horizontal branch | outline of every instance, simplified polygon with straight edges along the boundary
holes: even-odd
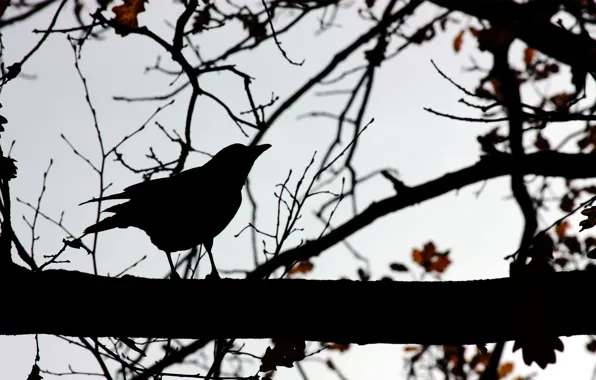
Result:
[[[249,278],[262,278],[279,268],[293,265],[297,261],[307,260],[318,255],[382,217],[405,208],[482,181],[506,175],[510,175],[514,167],[519,167],[523,174],[550,177],[560,177],[568,179],[591,178],[596,177],[596,154],[570,154],[551,151],[541,151],[515,159],[510,154],[497,154],[484,156],[476,164],[445,175],[392,196],[373,203],[363,211],[317,240],[309,241],[298,247],[285,251],[261,265],[248,275]]]
[[[67,336],[193,338],[288,338],[327,342],[367,344],[379,343],[398,344],[475,344],[515,339],[511,322],[520,315],[512,309],[513,297],[510,279],[501,279],[457,282],[398,282],[386,281],[366,282],[342,280],[333,281],[285,280],[163,280],[131,277],[111,278],[66,271],[46,271],[1,276],[0,284],[3,290],[0,335],[41,334],[58,334]],[[549,297],[560,302],[561,317],[558,333],[561,337],[596,333],[596,321],[582,289],[596,289],[596,276],[591,272],[555,273],[553,280],[560,294]]]

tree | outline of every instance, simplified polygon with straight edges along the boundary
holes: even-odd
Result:
[[[345,352],[355,344],[412,343],[404,348],[410,377],[438,371],[447,377],[488,379],[530,375],[505,357],[510,350],[505,341],[515,340],[527,363],[551,364],[561,336],[596,334],[583,289],[592,289],[596,239],[587,231],[595,225],[596,189],[590,179],[596,177],[593,85],[596,43],[592,37],[596,5],[586,0],[494,1],[457,2],[452,0],[363,2],[279,0],[251,3],[186,1],[168,4],[135,0],[94,2],[46,0],[2,5],[2,124],[0,269],[6,318],[0,329],[5,335],[51,334],[93,354],[94,369],[51,370],[43,361],[48,352],[38,343],[29,379],[65,372],[80,377],[94,373],[106,378],[149,379],[185,373],[198,377],[276,377],[276,368],[293,367],[306,379],[304,364],[329,352]],[[268,175],[250,175],[242,213],[228,229],[239,237],[243,261],[237,277],[216,282],[149,279],[158,275],[142,265],[152,259],[161,274],[166,267],[157,254],[143,254],[151,245],[126,246],[134,232],[77,241],[89,212],[74,205],[109,192],[116,172],[118,190],[134,181],[176,174],[201,162],[224,141],[242,139],[253,144],[269,141],[275,154]],[[412,251],[389,258],[384,273],[373,270],[368,258],[379,248],[396,250],[397,243],[379,245],[374,230],[383,229],[383,217],[479,182],[482,197],[510,195],[517,213],[475,215],[483,220],[466,220],[465,212],[426,209],[414,218],[390,225],[393,231],[414,233],[411,224],[448,217],[452,225],[444,222],[423,240],[405,242]],[[424,92],[425,102],[440,98],[448,105],[457,91],[465,108],[447,112],[419,103],[435,124],[404,145],[403,130],[414,127],[387,123],[420,87],[425,63],[432,71],[433,92]],[[489,261],[491,254],[499,254],[511,268],[498,279],[486,279],[486,272],[472,271],[477,281],[433,282],[473,261],[472,254]],[[405,55],[417,49],[443,49],[447,42],[451,55],[469,53],[466,75],[456,77],[437,57],[430,62]],[[435,175],[397,174],[382,147],[406,150],[411,156],[402,166],[428,156]],[[325,258],[340,252],[354,255],[357,281],[321,281],[313,277],[334,279],[348,273],[319,272]],[[521,210],[521,237],[512,252],[503,252],[492,219],[513,225]],[[179,256],[177,266],[186,278],[198,279],[203,251],[194,249]],[[474,252],[464,260],[441,241],[454,232],[474,243]],[[413,79],[400,99],[386,89],[397,68]],[[468,123],[487,124],[488,132],[458,132],[451,142],[440,128]],[[301,136],[283,127],[291,113],[302,108],[315,133],[301,122]],[[459,168],[444,166],[456,153],[473,151],[477,157]],[[31,186],[19,181],[43,172],[42,192],[32,199]],[[148,78],[132,87],[134,70],[157,54],[156,62],[145,69]],[[485,184],[496,177],[506,181],[497,193],[486,195]],[[222,238],[214,244],[215,255],[221,257],[232,247]],[[63,133],[57,120],[76,120],[80,128]],[[324,364],[342,379],[342,368],[330,356]],[[44,154],[59,156],[46,169],[38,170]],[[44,125],[27,124],[36,114],[45,119]],[[124,245],[125,258],[108,257]],[[375,134],[384,136],[373,146],[366,140]],[[596,352],[595,339],[588,338],[587,351]],[[239,341],[248,338],[272,338],[259,343]],[[138,97],[114,94],[126,88]],[[49,182],[57,169],[61,182]],[[493,236],[478,245],[478,235]],[[138,148],[149,151],[141,160]],[[93,149],[84,141],[95,138]],[[29,150],[18,150],[22,140]],[[475,229],[462,233],[464,224]],[[324,98],[313,103],[312,94]],[[290,170],[302,164],[301,173]],[[61,148],[52,144],[59,136]]]

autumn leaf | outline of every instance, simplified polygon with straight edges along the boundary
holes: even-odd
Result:
[[[561,93],[551,96],[550,100],[555,107],[557,111],[563,111],[567,110],[569,102],[571,101],[573,97],[573,93]]]
[[[555,231],[558,237],[561,239],[565,238],[567,229],[568,229],[569,225],[570,224],[566,221],[561,221],[563,222],[558,223],[555,228]]]
[[[463,36],[465,31],[465,29],[462,29],[456,36],[453,41],[453,46],[454,50],[456,53],[460,51],[463,40]]]
[[[572,194],[566,194],[561,200],[561,201],[559,206],[561,210],[568,213],[573,211],[573,210],[575,206],[574,202],[575,200]]]
[[[421,266],[428,272],[443,273],[451,263],[451,261],[448,257],[449,251],[443,252],[438,252],[433,242],[429,242],[424,245],[422,250],[417,249],[413,249],[412,253],[412,257],[414,261]]]
[[[498,378],[502,378],[507,376],[513,372],[514,368],[514,364],[511,362],[506,362],[501,365],[498,370]]]
[[[524,62],[526,66],[527,67],[531,66],[531,65],[533,62],[535,57],[536,51],[535,49],[528,47],[524,50]]]
[[[409,345],[404,347],[404,352],[416,352],[420,351],[421,347],[422,346],[415,346]]]
[[[451,263],[451,260],[446,256],[448,255],[439,255],[436,260],[432,263],[430,267],[430,271],[434,271],[439,273],[443,273],[448,267]]]
[[[138,28],[138,14],[145,11],[144,4],[149,0],[124,0],[124,4],[112,7],[112,10],[115,15],[114,20],[117,23],[121,25],[127,26],[131,28]]]
[[[327,349],[332,350],[343,352],[347,351],[350,347],[350,344],[346,344],[332,343],[327,346]]]
[[[288,275],[292,275],[297,274],[299,273],[304,274],[308,273],[313,270],[314,266],[314,264],[307,260],[305,261],[301,261],[291,269],[288,273]]]
[[[276,370],[277,366],[281,366],[289,368],[293,368],[293,363],[304,359],[305,341],[303,340],[281,339],[276,339],[274,342],[274,348],[267,347],[266,351],[261,360],[260,372],[265,372],[273,370]]]
[[[594,246],[596,246],[596,238],[589,236],[584,240],[584,244],[587,251],[588,250]]]
[[[581,227],[580,232],[586,229],[590,229],[596,225],[596,207],[590,207],[581,211],[581,214],[587,217],[587,219],[581,221],[579,224]]]
[[[476,38],[478,38],[479,34],[480,34],[480,30],[476,28],[472,27],[469,27],[468,29],[471,34]]]
[[[571,253],[580,253],[582,252],[581,245],[577,237],[573,236],[568,236],[564,238],[563,242],[567,248],[568,248]]]
[[[542,134],[541,133],[537,133],[535,143],[534,142],[535,147],[539,149],[540,150],[549,150],[550,148],[550,144],[548,140],[544,138]]]

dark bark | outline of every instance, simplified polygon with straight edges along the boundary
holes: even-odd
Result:
[[[367,344],[375,343],[464,344],[486,343],[514,339],[511,321],[516,317],[510,280],[504,279],[452,282],[382,282],[291,280],[223,280],[219,281],[146,279],[128,276],[117,279],[66,271],[29,272],[20,270],[18,274],[4,274],[0,280],[0,285],[3,290],[0,335],[43,334],[102,337],[107,336],[191,338],[263,338],[282,337],[329,342]],[[566,272],[553,274],[562,313],[558,334],[564,336],[596,333],[596,321],[592,316],[591,305],[585,296],[585,289],[596,289],[596,276],[591,272]]]

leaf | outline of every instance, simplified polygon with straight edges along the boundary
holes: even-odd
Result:
[[[531,65],[534,61],[536,50],[532,48],[528,47],[526,47],[526,48],[524,51],[524,62],[526,66],[527,67],[531,66]]]
[[[564,245],[568,248],[571,253],[580,253],[582,252],[581,245],[577,237],[575,236],[566,236],[563,241]]]
[[[274,342],[274,348],[267,347],[266,351],[261,360],[261,365],[259,369],[260,372],[265,372],[277,369],[277,366],[281,366],[289,368],[293,368],[293,363],[304,359],[305,341],[303,340],[281,339],[276,339]]]
[[[586,348],[589,352],[593,353],[596,353],[596,340],[592,339],[586,344]]]
[[[540,150],[549,150],[550,148],[550,144],[548,140],[544,138],[542,134],[540,133],[539,132],[536,136],[536,139],[534,144],[536,148],[537,148]]]
[[[512,362],[508,362],[501,364],[498,370],[498,378],[502,378],[507,376],[513,372],[514,368],[514,363]]]
[[[121,25],[127,26],[131,28],[138,28],[138,17],[139,13],[146,11],[144,5],[149,0],[124,0],[124,4],[112,7],[112,12],[115,14],[114,21]],[[125,35],[120,33],[118,34]]]
[[[585,249],[588,250],[592,247],[595,246],[596,246],[596,238],[589,236],[584,241]]]
[[[2,156],[0,156],[0,180],[9,181],[12,179],[16,178],[17,174],[17,168],[15,164],[16,160],[15,159]]]
[[[581,226],[580,232],[586,229],[593,228],[596,223],[596,207],[590,207],[581,211],[581,214],[587,217],[587,219],[580,221],[579,225]]]
[[[357,273],[361,281],[368,281],[370,278],[370,274],[365,271],[364,269],[360,268],[357,271]]]
[[[566,194],[561,200],[560,204],[559,206],[561,210],[567,213],[568,213],[572,212],[575,206],[574,202],[575,200],[572,194]]]
[[[365,0],[365,2],[368,8],[372,8],[374,5],[376,1],[377,0]]]
[[[410,270],[404,264],[396,262],[389,264],[390,269],[397,272],[407,272]]]
[[[451,260],[446,256],[448,255],[440,255],[442,256],[438,256],[436,260],[434,261],[430,267],[430,271],[434,271],[439,273],[443,273],[448,267],[451,263]]]
[[[569,223],[566,221],[562,221],[562,222],[557,224],[555,228],[555,231],[557,235],[560,239],[562,239],[566,236],[566,232],[569,226]]]
[[[347,351],[350,347],[350,344],[343,344],[333,343],[329,345],[328,344],[327,349],[332,350],[343,352]]]
[[[480,30],[476,28],[472,27],[469,27],[468,29],[471,34],[476,38],[478,38],[479,34],[480,34]]]
[[[288,273],[288,275],[292,275],[297,274],[299,273],[304,274],[308,273],[312,271],[314,267],[313,263],[307,260],[305,261],[301,261],[291,269]]]
[[[194,34],[202,32],[207,27],[211,20],[211,15],[210,11],[212,6],[209,2],[202,11],[201,9],[196,15],[193,22],[192,33]]]
[[[417,352],[421,350],[421,346],[415,346],[409,345],[404,347],[404,352]]]
[[[463,36],[465,31],[465,29],[462,29],[456,36],[453,41],[453,47],[456,53],[460,51],[463,40]]]

